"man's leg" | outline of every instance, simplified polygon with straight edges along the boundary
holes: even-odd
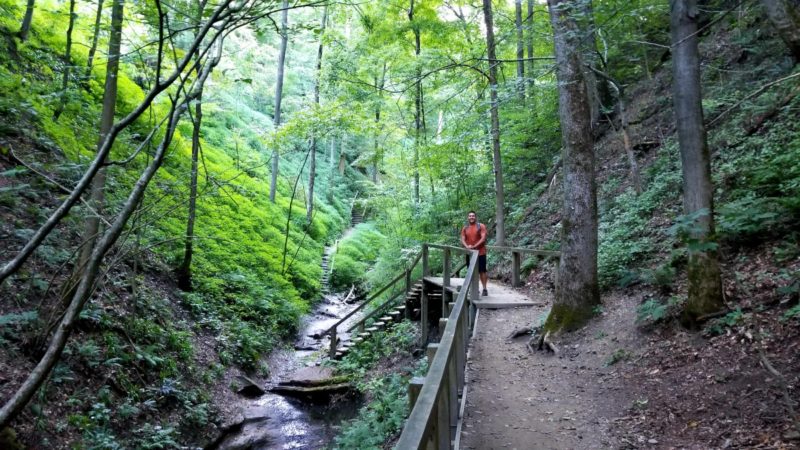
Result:
[[[486,255],[479,255],[479,277],[481,282],[483,286],[483,294],[484,296],[488,295],[487,288],[488,277]]]

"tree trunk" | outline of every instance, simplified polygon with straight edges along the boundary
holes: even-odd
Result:
[[[525,101],[525,76],[524,72],[525,58],[525,45],[523,29],[522,10],[522,0],[515,0],[515,22],[517,37],[517,46],[516,50],[517,64],[517,87],[519,96],[521,101]]]
[[[419,27],[414,21],[414,9],[415,1],[411,0],[408,14],[415,40],[415,61],[416,67],[415,100],[414,99],[415,108],[414,118],[415,124],[415,137],[413,167],[414,172],[413,176],[414,180],[413,188],[414,202],[419,204],[420,198],[419,150],[420,142],[422,134],[422,100],[421,67],[420,57],[421,49],[421,35]]]
[[[600,84],[592,69],[598,69],[598,56],[597,49],[596,28],[594,17],[592,0],[576,0],[576,4],[578,8],[575,13],[579,19],[575,21],[579,26],[581,37],[579,44],[580,52],[582,59],[583,76],[586,84],[591,116],[591,122],[593,128],[597,126],[601,117],[602,102],[600,92]]]
[[[526,40],[528,61],[529,68],[528,69],[528,96],[533,97],[535,76],[534,73],[535,68],[534,51],[533,27],[534,5],[534,0],[527,0],[527,17],[526,19],[528,36]]]
[[[72,34],[76,17],[74,10],[76,1],[74,0],[70,0],[69,7],[69,18],[68,27],[66,35],[66,45],[64,59],[64,70],[62,80],[62,86],[60,100],[59,104],[54,112],[53,119],[54,121],[58,121],[58,119],[65,109],[68,97],[67,89],[72,65],[71,58],[72,38]]]
[[[576,0],[548,0],[551,22],[554,34],[557,75],[559,90],[559,113],[562,130],[563,156],[563,182],[564,200],[562,216],[561,249],[558,281],[555,302],[544,326],[545,330],[551,332],[568,331],[580,328],[591,318],[594,306],[600,303],[597,270],[597,216],[596,191],[590,105],[578,50],[580,43],[575,22],[571,15],[575,14]]]
[[[332,136],[330,140],[329,163],[330,167],[328,191],[327,195],[329,204],[333,204],[335,183],[336,181],[335,157],[336,145],[336,137]]]
[[[198,94],[195,109],[193,125],[191,161],[190,186],[190,192],[187,223],[184,247],[184,257],[182,263],[176,271],[177,277],[177,283],[180,289],[187,292],[191,290],[191,266],[193,255],[193,249],[194,227],[196,216],[196,210],[198,183],[198,165],[200,145],[200,134],[202,119],[202,88]]]
[[[374,154],[372,163],[373,167],[372,174],[372,179],[373,183],[378,183],[378,163],[381,158],[381,154],[379,146],[379,127],[381,115],[382,100],[387,68],[386,62],[384,62],[381,74],[380,79],[376,80],[377,92],[378,100],[375,109],[375,123],[376,127],[374,139]]]
[[[111,31],[106,69],[106,74],[98,146],[98,150],[102,145],[114,122],[117,93],[117,76],[119,64],[122,26],[124,13],[124,0],[113,0],[112,10]],[[83,236],[84,243],[76,269],[77,278],[91,256],[100,230],[100,216],[104,209],[106,169],[104,167],[99,169],[92,182],[90,197],[90,203],[96,214],[92,214],[87,218]]]
[[[99,35],[102,19],[102,15],[104,0],[98,0],[92,40],[91,46],[90,46],[87,59],[86,76],[87,82],[91,75],[93,62],[99,39]]]
[[[182,262],[176,270],[176,275],[178,287],[185,292],[192,291],[192,278],[191,267],[193,256],[194,228],[196,216],[197,193],[198,187],[198,166],[200,147],[200,135],[203,115],[202,110],[202,98],[203,92],[202,87],[198,91],[193,121],[190,179],[190,193],[188,209],[186,233],[184,239],[184,257]],[[195,26],[200,26],[206,0],[200,0],[195,21]],[[198,75],[200,75],[200,52],[195,52],[198,65]]]
[[[796,62],[800,62],[800,1],[796,0],[760,0],[766,11],[769,18],[779,35],[791,52]]]
[[[277,75],[276,80],[273,121],[275,130],[279,128],[281,121],[281,107],[283,86],[286,54],[288,43],[288,0],[282,0],[281,25],[281,36],[277,66]],[[277,148],[272,153],[270,186],[269,197],[271,203],[275,203],[278,176],[279,172],[279,156]]]
[[[491,139],[494,167],[496,203],[496,234],[495,245],[501,246],[505,245],[504,210],[504,194],[502,165],[500,147],[500,136],[498,95],[497,88],[497,63],[495,44],[495,39],[493,27],[492,4],[491,0],[483,0],[483,9],[486,28],[487,52],[489,66],[490,102]]]
[[[635,155],[631,142],[629,131],[629,122],[627,112],[627,103],[624,86],[622,85],[606,73],[595,70],[594,73],[610,85],[616,93],[621,125],[621,131],[624,149],[628,158],[631,176],[631,181],[638,196],[642,193],[642,187],[639,167]]]
[[[673,101],[681,155],[683,178],[684,214],[697,216],[689,237],[688,298],[684,312],[684,324],[693,325],[695,319],[701,315],[718,311],[724,306],[721,285],[721,276],[714,239],[713,202],[713,188],[710,171],[710,155],[707,145],[702,106],[697,29],[698,10],[696,0],[671,0],[671,30],[673,61]]]
[[[308,195],[307,208],[307,220],[310,224],[313,218],[314,196],[316,169],[317,137],[314,130],[312,131],[311,146]],[[324,46],[323,39],[326,27],[328,15],[328,5],[323,8],[323,17],[321,22],[320,39],[318,49],[316,65],[316,71],[314,89],[314,98],[315,108],[319,109],[320,101],[320,94],[321,72],[323,54]]]
[[[28,0],[24,17],[18,35],[21,41],[26,41],[31,27],[33,14],[35,5],[35,0]]]

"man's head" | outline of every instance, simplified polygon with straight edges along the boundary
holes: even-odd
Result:
[[[473,224],[477,221],[477,216],[475,212],[476,211],[469,211],[467,216],[468,222],[468,223]]]

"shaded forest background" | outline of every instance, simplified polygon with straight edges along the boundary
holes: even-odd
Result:
[[[518,27],[514,2],[494,2],[497,66],[487,64],[482,8],[476,2],[418,1],[291,5],[282,123],[274,123],[276,61],[280,42],[278,2],[255,2],[270,12],[226,35],[221,57],[203,88],[194,255],[189,289],[178,289],[175,271],[183,261],[191,181],[193,118],[182,115],[163,163],[104,262],[96,285],[77,319],[72,337],[49,377],[12,425],[21,442],[33,447],[156,448],[204,444],[217,432],[217,402],[232,372],[269,373],[263,357],[295,334],[298,320],[320,298],[323,248],[340,240],[355,208],[370,220],[340,241],[331,281],[338,291],[356,284],[363,293],[396,275],[423,241],[455,243],[467,209],[476,209],[481,221],[496,227],[496,166],[503,170],[506,244],[558,250],[561,242],[561,139],[552,32],[546,5],[535,3]],[[704,109],[712,158],[717,242],[722,261],[726,312],[703,323],[706,336],[755,336],[796,387],[800,280],[800,123],[796,61],[757,1],[715,1],[701,7],[700,44]],[[598,275],[602,292],[641,290],[640,326],[666,333],[681,328],[676,321],[687,296],[686,267],[694,218],[682,213],[680,156],[672,111],[670,38],[667,1],[595,1],[591,14],[577,18],[592,25],[599,75],[594,129],[599,218]],[[100,17],[97,61],[87,68],[98,4],[76,2],[69,58],[65,58],[71,3],[37,0],[30,32],[24,41],[16,34],[26,10],[21,1],[0,0],[0,259],[9,261],[60,203],[96,154],[111,16],[109,4]],[[21,269],[0,284],[0,395],[6,400],[37,363],[68,302],[86,220],[94,215],[85,203],[77,204]],[[117,119],[133,111],[157,81],[159,11],[149,2],[126,4],[116,106]],[[170,111],[170,99],[164,94],[116,138],[110,154],[103,216],[110,221],[118,215],[165,132],[163,125],[147,138]],[[166,40],[168,66],[188,55],[195,4],[171,2],[173,39]],[[501,162],[492,154],[490,66],[495,67]],[[545,263],[532,257],[522,263],[529,283],[554,284]],[[275,203],[269,197],[272,152],[281,154]],[[505,278],[508,262],[490,254],[494,276]],[[183,93],[173,85],[165,93],[177,100]],[[315,155],[315,175],[310,179],[309,155]],[[631,173],[631,153],[640,173]]]

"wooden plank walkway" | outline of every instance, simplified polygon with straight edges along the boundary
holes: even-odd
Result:
[[[491,309],[496,309],[539,306],[542,304],[533,301],[521,293],[507,286],[490,281],[488,284],[488,296],[480,296],[481,300],[474,303],[478,308]],[[464,278],[451,278],[450,283],[452,292],[456,292],[460,290],[464,282]],[[439,277],[425,277],[425,281],[439,286],[443,286],[443,278]]]

